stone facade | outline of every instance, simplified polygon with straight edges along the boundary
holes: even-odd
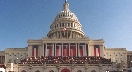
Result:
[[[39,71],[42,72],[53,72],[51,71],[56,72],[61,72],[64,70],[62,69],[67,69],[71,72],[80,72],[78,71],[83,72],[91,72],[95,70],[97,72],[104,72],[108,70],[109,70],[113,69],[111,67],[111,65],[97,65],[99,64],[92,65],[94,64],[90,65],[84,65],[86,64],[77,65],[73,65],[75,64],[71,65],[67,64],[63,64],[57,65],[59,64],[49,65],[51,64],[47,65],[41,65],[43,64],[39,65],[34,64],[36,65],[25,65],[21,64],[23,65],[20,64],[18,65],[14,65],[14,69],[12,70],[22,72],[22,71],[31,72]],[[7,71],[11,70],[10,69],[10,68],[6,70]]]
[[[0,51],[0,64],[4,64],[5,62],[5,52],[4,51]]]
[[[26,48],[6,48],[5,53],[5,64],[10,63],[15,63],[19,62],[21,58],[27,58],[28,56],[28,49]]]
[[[0,63],[5,63],[6,67],[6,71],[25,72],[69,72],[100,72],[117,71],[121,71],[124,69],[126,69],[131,66],[132,58],[132,52],[126,50],[126,48],[106,48],[104,45],[104,41],[105,40],[101,39],[94,40],[87,37],[85,37],[85,33],[82,30],[82,26],[75,14],[70,11],[69,9],[69,5],[67,1],[68,0],[65,0],[65,2],[63,5],[63,9],[55,18],[50,27],[50,31],[48,32],[47,37],[42,38],[37,40],[31,39],[28,40],[28,46],[25,48],[6,48],[6,50],[2,52],[0,52]],[[97,63],[90,63],[92,64],[87,63],[77,64],[78,63],[66,64],[61,63],[55,64],[57,63],[49,64],[47,63],[49,62],[43,62],[40,64],[34,64],[34,61],[29,61],[30,56],[31,57],[35,57],[35,60],[40,60],[42,59],[36,59],[41,56],[45,57],[42,60],[50,56],[55,57],[61,56],[62,57],[87,57],[91,57],[95,58],[98,57],[100,61],[100,58],[104,58],[105,60],[110,59],[112,63],[107,63],[103,64],[103,62]],[[58,45],[60,46],[59,48],[61,48],[61,51],[57,50],[58,49]],[[131,70],[131,68],[128,68],[128,70]],[[80,50],[83,48],[85,50]],[[93,60],[96,62],[99,62],[95,60]],[[21,61],[24,60],[23,62]],[[41,61],[36,61],[39,62]]]

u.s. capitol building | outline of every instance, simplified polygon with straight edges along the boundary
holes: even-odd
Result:
[[[105,72],[123,71],[130,70],[132,69],[127,67],[130,66],[131,63],[130,62],[132,58],[131,59],[132,52],[126,50],[126,48],[106,48],[104,45],[104,40],[102,39],[95,40],[91,39],[90,38],[85,36],[85,34],[82,30],[82,26],[75,14],[70,11],[69,9],[69,5],[67,1],[68,0],[65,0],[64,4],[63,5],[63,10],[58,14],[57,15],[54,20],[50,26],[50,30],[47,35],[47,37],[42,37],[44,38],[36,40],[30,39],[28,41],[28,46],[25,48],[6,48],[6,50],[4,52],[5,58],[3,59],[1,56],[1,60],[2,62],[2,58],[5,62],[4,63],[6,66],[6,70],[7,72],[11,71],[18,72]],[[128,58],[128,52],[130,54],[129,61]]]

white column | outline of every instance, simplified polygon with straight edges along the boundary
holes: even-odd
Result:
[[[79,44],[81,43],[78,43],[78,49],[77,47],[78,51],[78,55],[80,58],[80,51]]]
[[[86,56],[89,56],[89,52],[88,48],[89,50],[88,43],[85,43],[86,48],[86,52],[87,52]]]
[[[40,56],[44,56],[44,44],[42,44],[42,55]]]
[[[92,45],[89,45],[89,56],[93,56],[92,52],[93,53],[94,53]]]
[[[92,45],[92,56],[94,56],[94,45]]]
[[[103,57],[104,57],[104,46],[102,46],[104,45],[100,46],[100,56]]]
[[[59,38],[59,34],[57,30],[57,38]]]
[[[75,39],[75,33],[74,31],[73,36]]]
[[[72,34],[72,30],[71,33],[71,39],[73,37]]]
[[[69,44],[69,57],[70,55],[70,42]]]
[[[87,51],[86,46],[86,42],[85,45],[85,56],[87,56],[86,49]]]
[[[55,45],[55,52],[54,50],[55,53],[55,57],[56,55],[56,42]]]
[[[47,42],[46,45],[45,54],[45,58],[47,55]]]
[[[88,43],[88,56],[90,56],[90,47]]]
[[[60,30],[60,38],[62,38],[62,34]]]
[[[38,45],[38,57],[42,56],[41,53],[42,55],[42,50],[40,50],[42,46]]]
[[[62,44],[62,57],[63,55],[63,42]]]
[[[53,48],[52,52],[52,56],[54,56],[54,43],[52,43],[52,50]]]
[[[32,55],[32,45],[28,45],[28,57],[31,57]]]
[[[65,38],[68,38],[68,30],[67,33],[67,37]]]
[[[77,55],[77,42],[76,44],[76,57]]]

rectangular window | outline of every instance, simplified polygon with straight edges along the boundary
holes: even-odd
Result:
[[[64,23],[63,22],[62,27],[64,27]]]

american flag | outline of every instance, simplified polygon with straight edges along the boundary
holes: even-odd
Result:
[[[52,48],[52,45],[47,45],[46,54],[46,56],[52,56],[52,50],[53,52]]]
[[[61,56],[61,45],[57,45],[56,48],[56,56]]]
[[[86,50],[85,45],[80,45],[79,48],[79,56],[86,56]]]
[[[100,56],[100,49],[99,45],[94,45],[94,55],[96,56]]]
[[[64,27],[63,29],[64,33],[66,31],[66,27]]]
[[[69,54],[68,55],[69,51],[69,46],[67,45],[63,45],[63,56],[68,56]]]

